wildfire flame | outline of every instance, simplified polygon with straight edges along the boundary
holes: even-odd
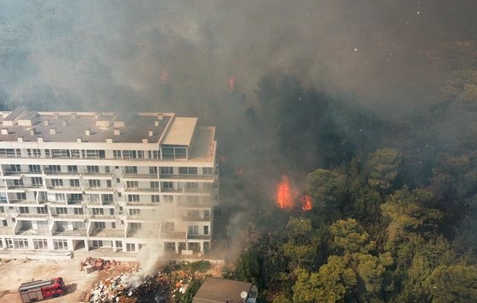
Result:
[[[301,200],[302,206],[302,210],[304,211],[308,211],[312,210],[312,200],[311,196],[307,195],[305,195]]]
[[[288,179],[287,176],[283,175],[282,177],[282,181],[277,185],[276,198],[276,203],[280,208],[285,209],[292,209],[293,207],[293,196],[291,187]]]

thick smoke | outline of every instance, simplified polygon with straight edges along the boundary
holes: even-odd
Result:
[[[279,166],[270,165],[275,159],[271,154],[267,163],[259,163],[256,156],[277,148],[276,138],[272,135],[256,139],[253,131],[247,132],[242,112],[250,106],[257,106],[255,90],[260,79],[266,74],[277,73],[295,76],[306,87],[315,87],[334,97],[365,106],[382,117],[405,115],[423,110],[442,96],[442,86],[458,64],[452,58],[443,60],[442,49],[451,53],[457,49],[475,50],[476,44],[465,45],[465,41],[476,40],[477,2],[470,0],[386,0],[319,0],[288,1],[284,0],[230,1],[208,0],[180,1],[147,0],[135,1],[99,1],[91,0],[68,2],[57,0],[34,1],[0,0],[0,101],[11,107],[21,104],[31,108],[48,110],[61,109],[133,111],[171,111],[183,115],[199,116],[207,124],[218,126],[219,146],[227,157],[222,165],[227,170],[222,176],[222,189],[234,189],[234,193],[221,197],[242,205],[242,212],[258,212],[256,202],[264,199],[256,194],[271,196],[282,173]],[[427,126],[450,137],[460,129],[450,117],[439,117],[443,124]],[[252,164],[245,168],[245,177],[231,176],[242,163]],[[230,92],[230,78],[235,80],[235,92]],[[464,119],[459,115],[461,124],[466,125],[473,117]],[[276,180],[267,180],[265,176],[276,176]],[[240,218],[237,227],[244,225]]]
[[[423,98],[442,71],[425,54],[439,42],[475,39],[475,19],[473,15],[477,8],[475,1],[378,1],[374,0],[358,1],[333,0],[292,2],[283,0],[243,1],[82,1],[71,3],[57,0],[43,1],[4,1],[0,1],[0,78],[1,99],[11,104],[24,103],[35,108],[122,108],[173,110],[184,114],[205,115],[212,100],[221,99],[228,88],[229,78],[234,77],[239,88],[249,95],[249,101],[259,79],[267,72],[278,71],[296,75],[302,80],[332,93],[353,95],[354,99],[384,112],[400,112],[428,98]]]

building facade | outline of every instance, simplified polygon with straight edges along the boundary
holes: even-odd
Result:
[[[155,245],[162,250],[180,253],[204,252],[210,248],[213,223],[213,208],[218,205],[218,169],[216,161],[215,127],[198,127],[198,118],[179,117],[171,113],[141,113],[125,115],[112,113],[76,112],[33,112],[18,108],[11,112],[0,112],[0,249],[44,251],[90,249],[109,246],[114,251],[137,252],[145,245]]]

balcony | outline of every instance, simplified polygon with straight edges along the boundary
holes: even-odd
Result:
[[[102,193],[110,193],[114,192],[115,189],[113,187],[107,188],[109,187],[89,187],[85,188],[85,193],[93,193],[93,194],[97,193],[101,194]]]
[[[80,177],[80,174],[77,172],[62,172],[45,170],[45,178],[48,179],[56,179],[54,178],[61,179],[76,179]]]
[[[63,221],[67,220],[72,221],[84,221],[86,218],[86,216],[82,214],[53,214],[52,217],[54,221],[58,220],[59,221]]]
[[[180,180],[184,181],[193,182],[214,182],[214,175],[161,175],[160,178],[161,181],[169,181],[171,182]]]
[[[161,188],[161,192],[166,193],[182,193],[185,191],[181,188],[163,188],[165,187]]]
[[[213,202],[209,201],[199,202],[180,201],[179,200],[178,205],[179,207],[192,208],[210,208],[214,205]]]
[[[158,179],[158,178],[157,174],[134,174],[126,173],[121,176],[122,180],[127,181],[157,181]]]
[[[108,222],[115,221],[116,221],[117,217],[118,216],[113,215],[109,215],[95,214],[90,216],[90,221],[100,222],[105,221],[110,221]]]
[[[13,231],[13,227],[11,226],[2,226],[4,227],[0,227],[0,235],[7,235],[12,236],[14,234]]]
[[[81,171],[79,172],[83,175],[83,179],[87,180],[92,179],[97,179],[108,180],[113,178],[115,176],[111,173],[101,172],[95,172],[91,171],[89,172],[85,171]]]
[[[187,235],[185,231],[162,231],[160,235],[161,239],[176,240],[174,239],[183,240],[187,239]]]
[[[40,201],[30,200],[9,200],[9,203],[13,206],[27,206],[40,205],[44,205],[42,204],[46,201],[38,200]]]
[[[89,237],[107,237],[124,238],[125,232],[125,230],[123,229],[115,229],[109,228],[99,229],[96,228],[92,229],[89,235]]]
[[[19,213],[16,217],[17,220],[40,220],[45,221],[48,219],[49,215],[50,214],[41,214],[23,213]]]
[[[210,235],[202,235],[188,234],[187,237],[187,239],[192,240],[210,240]]]
[[[146,229],[129,229],[127,235],[128,238],[158,238],[159,232],[158,234],[158,230]]]
[[[53,236],[70,237],[72,236],[77,237],[86,237],[87,235],[87,230],[85,229],[74,229],[72,230],[54,230],[52,233]]]
[[[128,194],[128,193],[132,194],[149,193],[147,194],[154,193],[160,194],[159,193],[159,188],[146,188],[132,187],[129,187],[125,188],[125,193]]]
[[[185,221],[205,222],[210,221],[211,219],[211,217],[202,217],[196,216],[190,217],[191,216],[186,216],[181,218]]]
[[[28,236],[26,235],[34,236],[38,235],[39,236],[51,236],[51,234],[50,230],[42,230],[30,228],[23,228],[15,232],[15,236],[16,235]]]
[[[55,192],[60,193],[82,193],[82,188],[80,187],[75,187],[57,186],[50,186],[49,185],[48,190],[53,193]]]
[[[142,207],[152,209],[159,207],[162,204],[158,202],[127,202],[126,205],[128,207],[134,208],[137,207]]]

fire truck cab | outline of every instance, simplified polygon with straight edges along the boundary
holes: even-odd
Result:
[[[22,283],[19,288],[19,293],[23,302],[25,303],[43,300],[48,298],[61,296],[64,293],[65,289],[63,278],[59,277],[53,279],[44,281],[42,280],[38,281],[34,281],[26,283]]]

